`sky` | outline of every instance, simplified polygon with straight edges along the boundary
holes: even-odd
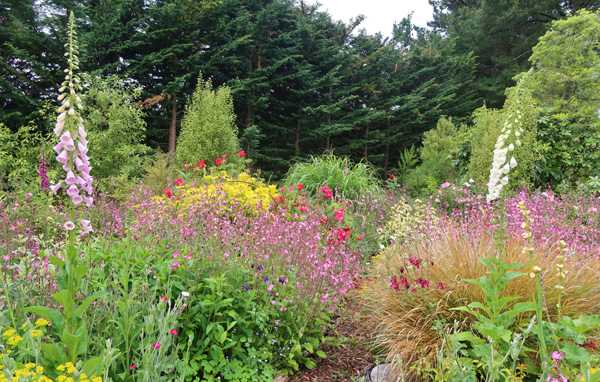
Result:
[[[346,23],[352,18],[356,18],[357,15],[362,14],[367,17],[360,25],[358,29],[362,28],[366,29],[369,34],[380,32],[385,36],[391,36],[393,26],[394,22],[399,22],[411,12],[414,12],[412,20],[414,25],[425,27],[428,21],[432,21],[432,9],[427,0],[308,0],[307,3],[314,3],[318,1],[321,5],[319,10],[328,12],[334,20],[341,20]]]

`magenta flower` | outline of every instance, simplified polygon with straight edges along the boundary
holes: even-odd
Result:
[[[174,329],[171,329],[170,334],[173,335],[177,335],[178,333],[178,331]]]
[[[162,346],[161,345],[160,343],[153,343],[153,345],[152,345],[154,349],[158,349]]]

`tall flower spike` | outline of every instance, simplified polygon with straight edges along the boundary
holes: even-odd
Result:
[[[511,136],[511,132],[516,138],[514,143],[518,146],[522,145],[518,138],[523,132],[520,107],[520,101],[518,97],[512,107],[516,108],[515,112],[509,112],[505,121],[503,127],[495,145],[493,153],[493,161],[488,184],[488,190],[487,201],[490,202],[499,198],[502,190],[509,182],[508,174],[512,168],[517,167],[517,160],[511,155],[509,160],[508,153],[513,153],[515,149],[515,145],[511,143],[505,146],[505,144]],[[519,82],[517,86],[517,93],[520,93],[522,86],[528,77],[526,74]]]
[[[82,102],[77,92],[82,90],[81,80],[74,72],[79,69],[77,35],[75,29],[74,15],[71,11],[68,24],[68,41],[65,45],[66,51],[65,56],[69,65],[65,71],[65,79],[60,88],[58,100],[61,104],[56,111],[59,113],[54,131],[60,142],[53,149],[58,153],[56,160],[62,164],[66,173],[64,182],[68,185],[67,193],[75,207],[83,202],[89,207],[93,202],[91,195],[93,191],[92,184],[93,178],[89,173],[91,169],[89,160],[86,136],[83,120],[79,113],[83,107]],[[83,225],[83,231],[90,232],[92,228],[87,220]],[[60,182],[50,188],[55,192],[60,188]],[[80,191],[87,193],[87,196],[80,195]]]

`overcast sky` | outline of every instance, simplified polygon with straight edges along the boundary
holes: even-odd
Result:
[[[386,36],[391,36],[392,29],[394,22],[399,22],[411,12],[414,12],[412,20],[414,25],[425,27],[428,21],[432,21],[432,9],[427,0],[318,0],[321,5],[320,10],[328,12],[334,20],[341,20],[347,23],[352,18],[354,18],[361,13],[367,17],[359,27],[366,29],[369,34],[373,34],[379,32]],[[305,0],[309,3],[315,3],[317,0]]]

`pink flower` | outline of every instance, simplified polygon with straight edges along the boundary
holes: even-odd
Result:
[[[183,182],[181,178],[179,178],[175,180],[175,186],[180,186]]]
[[[165,296],[161,296],[160,299],[161,301],[166,302],[168,301],[168,298]]]
[[[178,333],[178,331],[174,329],[171,329],[170,334],[173,335],[177,335]]]
[[[440,290],[446,290],[446,287],[440,282],[437,286],[436,288]]]
[[[275,325],[279,325],[280,324],[279,320],[276,320],[275,323]]]
[[[63,226],[65,229],[70,231],[74,229],[75,227],[74,223],[70,221],[67,221]]]
[[[216,161],[216,165],[221,165],[222,163],[222,158],[217,158]]]
[[[341,222],[344,218],[344,209],[340,209],[342,210],[337,210],[336,209],[335,214],[339,222]]]
[[[54,194],[56,194],[58,190],[59,188],[60,190],[61,184],[59,183],[55,184],[57,185],[51,186],[50,187],[50,188]]]
[[[238,152],[238,157],[241,158],[245,156],[246,154],[244,150]]]
[[[135,365],[131,365],[130,368],[131,369],[133,369],[137,367],[137,364],[133,364]]]
[[[153,343],[153,345],[152,345],[154,349],[157,349],[161,347],[161,344],[159,343]]]
[[[301,209],[301,212],[307,212],[307,207],[306,203],[302,203],[301,207],[300,211]]]
[[[564,351],[559,353],[558,351],[554,351],[551,356],[553,360],[561,360],[563,356],[565,353]]]

